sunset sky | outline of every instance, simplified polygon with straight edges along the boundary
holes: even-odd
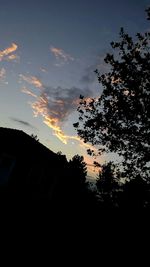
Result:
[[[86,155],[86,147],[83,142],[79,140],[73,127],[73,123],[78,121],[78,115],[76,111],[80,94],[86,97],[97,96],[102,91],[93,72],[97,67],[101,73],[108,71],[108,67],[102,62],[107,52],[111,52],[110,42],[118,39],[119,28],[123,26],[126,31],[133,35],[137,32],[141,32],[149,29],[149,24],[146,20],[145,10],[150,1],[142,0],[65,0],[28,0],[24,1],[20,0],[0,0],[0,126],[20,129],[29,134],[36,134],[41,142],[55,152],[61,151],[66,154],[68,159],[72,158],[76,154],[83,155],[88,163],[92,163],[92,159]]]

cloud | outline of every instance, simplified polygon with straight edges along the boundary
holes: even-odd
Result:
[[[62,67],[64,64],[64,62],[58,62],[60,63],[55,63],[54,66],[58,67]]]
[[[68,119],[69,115],[74,112],[77,108],[79,101],[80,95],[84,95],[89,100],[92,93],[88,88],[83,90],[83,89],[75,87],[67,88],[60,87],[44,86],[42,82],[38,78],[34,76],[27,76],[21,75],[21,78],[26,82],[36,87],[41,89],[39,95],[36,95],[30,90],[25,87],[22,88],[22,92],[27,94],[36,98],[36,101],[30,103],[33,110],[33,113],[35,117],[39,116],[43,117],[43,122],[49,127],[53,130],[53,135],[55,135],[59,140],[65,144],[70,140],[78,141],[82,148],[96,150],[89,144],[83,142],[78,136],[74,136],[66,135],[62,129],[63,129],[64,122]]]
[[[0,50],[0,61],[6,60],[7,62],[7,60],[10,61],[15,60],[17,57],[17,55],[13,54],[12,53],[16,51],[18,48],[17,44],[13,43],[12,42],[11,46],[3,50]]]
[[[50,88],[45,88],[42,93],[37,99],[38,100],[31,104],[35,116],[39,116],[40,114],[43,118],[43,121],[46,125],[52,129],[53,129],[53,134],[60,140],[65,144],[67,144],[68,140],[74,140],[79,142],[81,147],[85,148],[86,149],[92,149],[95,151],[91,145],[83,142],[78,136],[74,136],[66,135],[62,130],[64,122],[68,119],[69,115],[76,110],[79,102],[79,96],[84,94],[85,97],[88,98],[88,96],[92,95],[91,91],[88,89],[85,91],[82,89],[74,87],[70,88],[66,88],[58,87],[57,88],[49,87]]]
[[[29,95],[33,97],[37,97],[37,95],[35,94],[27,88],[24,86],[21,90],[22,92]]]
[[[82,89],[76,87],[68,88],[56,87],[58,88],[50,87],[45,87],[42,91],[41,95],[39,96],[37,100],[34,104],[33,106],[34,110],[38,113],[46,113],[50,117],[52,117],[56,119],[54,120],[60,123],[64,122],[73,111],[75,111],[79,101],[79,96],[84,94],[86,98],[89,94],[90,96],[91,92],[88,88],[85,93]]]
[[[23,125],[24,126],[29,127],[33,129],[34,128],[35,130],[35,127],[29,123],[23,120],[22,120],[15,118],[11,117],[10,119],[13,121]]]
[[[5,68],[1,68],[0,71],[0,82],[4,82],[6,77],[6,72]]]
[[[74,58],[70,55],[68,54],[63,50],[59,48],[57,48],[53,46],[51,46],[50,49],[51,53],[54,55],[57,60],[61,61],[61,63],[54,64],[57,66],[60,66],[64,63],[71,61],[74,61]]]
[[[30,90],[25,87],[22,88],[22,92],[23,92],[29,95],[36,97],[36,101],[32,102],[31,106],[33,110],[34,116],[42,116],[43,118],[43,122],[49,127],[53,130],[53,134],[59,138],[62,142],[66,144],[69,139],[72,139],[77,141],[81,140],[76,136],[71,136],[65,135],[63,131],[62,130],[64,122],[66,121],[71,113],[75,111],[78,105],[80,95],[84,95],[86,97],[90,96],[92,94],[90,90],[88,89],[84,90],[80,88],[74,87],[70,88],[56,87],[57,88],[52,87],[48,87],[44,86],[42,82],[38,80],[36,76],[32,76],[26,77],[28,76],[21,75],[21,78],[25,81],[34,86],[41,89],[39,95],[36,95]]]
[[[41,88],[43,88],[43,84],[42,83],[37,77],[33,76],[26,76],[22,74],[19,75],[19,76],[21,80],[22,80],[36,87],[37,88],[43,89]]]
[[[96,74],[94,72],[95,68],[96,70],[96,65],[92,65],[90,66],[85,69],[85,73],[84,74],[81,78],[81,82],[88,84],[91,84],[96,81]]]
[[[13,55],[8,55],[7,57],[7,61],[16,61],[16,63],[19,59],[19,56],[15,54],[11,54]]]
[[[45,73],[49,72],[45,69],[46,68],[41,67],[40,70]]]
[[[58,87],[57,88],[49,87],[50,88],[45,88],[35,102],[31,105],[33,109],[34,115],[37,116],[41,115],[44,119],[44,123],[54,130],[54,135],[56,135],[60,140],[66,144],[68,139],[72,139],[79,140],[75,137],[66,136],[61,129],[62,129],[63,124],[68,118],[71,113],[76,110],[78,103],[80,94],[83,94],[83,90],[79,88],[74,87],[70,88],[66,88]],[[88,90],[87,89],[86,95],[90,95],[90,91]]]
[[[92,64],[88,66],[87,67],[85,70],[84,74],[81,78],[81,82],[83,82],[85,84],[93,84],[91,83],[97,82],[97,76],[94,71],[97,69],[98,69],[101,74],[105,73],[109,71],[109,66],[104,61],[104,57],[105,59],[106,54],[103,53],[103,54],[98,55],[95,60],[95,63]]]

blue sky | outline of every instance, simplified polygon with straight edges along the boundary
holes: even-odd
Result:
[[[62,151],[69,158],[76,154],[84,155],[89,164],[93,161],[86,155],[86,148],[82,142],[78,140],[72,124],[77,121],[77,114],[76,110],[80,93],[88,97],[99,95],[101,91],[93,71],[98,67],[101,72],[107,71],[107,66],[104,65],[103,60],[106,53],[110,51],[110,41],[118,39],[119,28],[123,26],[131,35],[148,29],[149,25],[145,18],[145,9],[148,5],[150,1],[138,0],[132,0],[128,1],[118,0],[107,0],[103,1],[99,0],[67,0],[57,0],[53,1],[49,0],[42,1],[36,0],[25,1],[9,0],[0,0],[0,126],[9,127],[21,129],[29,134],[33,133],[38,135],[40,141],[54,151]]]

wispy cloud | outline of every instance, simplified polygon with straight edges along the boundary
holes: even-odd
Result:
[[[12,42],[11,46],[3,50],[0,50],[0,61],[7,60],[5,61],[9,61],[16,60],[17,56],[16,54],[13,54],[18,48],[17,44],[13,43]]]
[[[40,69],[43,73],[47,73],[48,72],[45,68],[41,67]]]
[[[5,68],[1,68],[0,71],[0,82],[4,82],[6,77],[6,72]]]
[[[28,127],[36,129],[35,128],[32,124],[31,124],[26,121],[16,118],[10,117],[11,120],[17,123],[22,124],[22,125]]]
[[[19,56],[15,54],[11,54],[13,55],[8,55],[7,57],[7,61],[13,61],[18,62],[19,60]]]
[[[43,87],[43,85],[41,81],[35,76],[26,76],[22,74],[19,75],[19,76],[21,80],[22,80],[36,87],[37,88],[38,88],[42,89]]]
[[[60,66],[64,64],[62,63],[66,63],[70,61],[74,61],[74,59],[71,55],[67,53],[62,49],[52,46],[50,48],[51,53],[54,55],[57,60],[59,60],[59,63],[54,64],[57,66]]]
[[[38,96],[35,94],[29,89],[24,86],[25,87],[22,87],[21,91],[24,93],[36,98]]]

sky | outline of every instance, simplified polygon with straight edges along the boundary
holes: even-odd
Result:
[[[16,0],[0,0],[0,127],[6,127],[20,129],[29,134],[34,134],[38,136],[40,142],[55,152],[61,151],[70,159],[76,154],[83,155],[89,166],[89,175],[93,175],[93,168],[90,168],[93,160],[86,152],[88,145],[86,145],[78,137],[73,125],[78,119],[77,107],[79,102],[79,96],[83,95],[86,97],[95,97],[101,93],[102,89],[98,83],[94,70],[98,68],[101,73],[107,72],[108,66],[104,64],[103,60],[107,52],[111,52],[110,42],[118,39],[119,29],[123,26],[126,31],[133,36],[137,32],[142,32],[148,29],[149,25],[145,18],[146,18],[145,10],[149,3],[147,0],[79,0],[28,0],[24,1]],[[106,155],[99,159],[102,163],[106,160]]]

